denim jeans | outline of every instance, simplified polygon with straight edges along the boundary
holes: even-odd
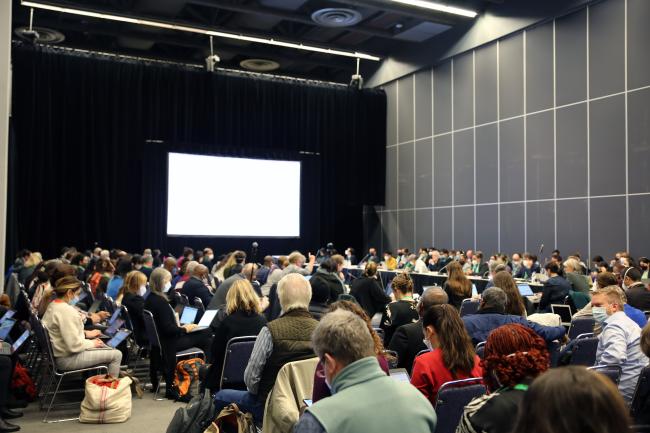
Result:
[[[259,426],[262,422],[264,413],[264,402],[259,402],[257,396],[247,391],[227,389],[222,389],[214,396],[216,413],[220,413],[222,409],[229,405],[231,403],[235,403],[241,411],[252,413],[255,423]]]

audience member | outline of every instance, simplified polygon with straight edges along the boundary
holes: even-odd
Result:
[[[472,282],[467,278],[462,270],[462,266],[457,262],[451,262],[447,267],[448,277],[443,286],[443,288],[448,295],[450,304],[459,309],[464,299],[472,297]]]
[[[531,329],[519,324],[508,324],[495,329],[489,336],[485,346],[484,359],[482,363],[484,383],[491,393],[476,398],[466,406],[456,433],[510,433],[516,420],[513,415],[518,412],[524,395],[534,378],[548,370],[550,363],[549,355],[545,341]]]
[[[646,394],[638,396],[641,402],[642,402],[637,414],[635,414],[634,421],[637,425],[650,425],[650,391],[646,386]],[[646,357],[650,358],[650,324],[647,324],[642,330],[641,335],[640,346],[642,351]]]
[[[500,288],[505,292],[507,297],[506,314],[520,316],[525,318],[534,312],[534,304],[526,297],[522,296],[512,276],[506,271],[500,271],[495,276],[493,281],[495,286]]]
[[[291,273],[297,273],[305,276],[312,275],[315,261],[315,256],[309,253],[309,261],[305,267],[306,260],[305,256],[297,251],[293,251],[288,257],[289,265],[284,268],[282,272],[282,277]]]
[[[107,286],[106,295],[110,297],[115,300],[118,295],[120,290],[124,283],[124,279],[129,272],[133,269],[130,258],[125,257],[118,260],[116,268],[116,272],[114,276],[109,281]]]
[[[540,271],[539,265],[535,263],[535,257],[528,253],[523,254],[523,259],[521,265],[516,273],[514,273],[514,278],[523,279],[530,279],[535,273],[539,273]]]
[[[483,261],[483,253],[480,251],[476,251],[476,252],[471,259],[471,274],[476,276],[483,277],[487,276],[489,272],[489,264]]]
[[[333,257],[324,260],[313,275],[309,281],[312,287],[312,292],[315,291],[319,292],[319,298],[321,298],[323,293],[327,293],[327,298],[326,303],[328,304],[336,301],[339,295],[345,293],[345,287],[338,274],[338,264]]]
[[[400,383],[387,376],[379,367],[374,348],[374,343],[367,326],[363,319],[348,311],[338,310],[325,316],[314,332],[312,337],[314,349],[322,364],[326,382],[330,384],[332,396],[319,401],[307,409],[295,426],[294,433],[346,433],[407,431],[413,433],[434,432],[436,425],[436,417],[427,401],[413,388],[407,384]]]
[[[6,420],[22,417],[24,413],[9,408],[11,385],[14,369],[14,365],[11,358],[3,355],[4,356],[0,356],[0,433],[6,433],[15,432],[20,430],[20,426],[9,422]]]
[[[475,314],[466,316],[462,318],[466,328],[474,344],[487,340],[487,338],[491,331],[503,325],[510,323],[517,323],[532,329],[546,341],[547,343],[557,339],[562,339],[565,335],[566,331],[563,326],[552,327],[544,326],[538,324],[527,320],[517,315],[506,315],[507,295],[503,290],[497,287],[492,287],[483,291],[479,311]]]
[[[637,268],[629,267],[623,272],[622,283],[622,287],[627,296],[628,304],[640,310],[646,311],[650,310],[650,291],[641,280],[641,273]]]
[[[224,267],[223,273],[224,279],[228,279],[231,276],[236,274],[240,272],[246,261],[247,254],[243,251],[237,250],[232,253]]]
[[[171,257],[167,257],[166,259],[165,257],[163,264],[163,268],[169,272],[172,276],[176,276],[176,275],[178,271],[177,265],[177,261],[175,258]]]
[[[513,432],[518,433],[631,433],[628,409],[612,381],[603,375],[580,366],[569,366],[552,369],[535,379],[529,389],[524,395]]]
[[[642,273],[641,278],[642,280],[646,280],[650,278],[649,272],[650,266],[650,260],[646,257],[642,257],[638,259],[639,267]]]
[[[480,366],[480,359],[476,354],[471,340],[464,326],[457,309],[448,304],[432,306],[423,313],[422,322],[425,338],[424,342],[430,351],[415,358],[411,379],[411,383],[423,393],[435,408],[438,389],[445,383],[450,381],[482,376],[482,370]]]
[[[273,262],[273,257],[268,255],[264,257],[262,265],[257,272],[257,280],[263,287],[265,283],[266,284],[268,277],[271,273],[276,267]]]
[[[143,346],[148,342],[143,315],[144,303],[144,299],[147,293],[147,278],[145,274],[139,271],[132,271],[125,277],[125,283],[121,290],[121,305],[127,308],[129,317],[132,323],[134,336],[138,345]]]
[[[623,311],[624,304],[619,289],[613,285],[595,291],[592,298],[592,311],[594,319],[602,325],[602,331],[599,340],[596,356],[596,365],[619,365],[623,369],[618,386],[625,400],[629,403],[632,398],[640,372],[648,363],[648,359],[640,349],[640,336],[641,330],[637,324],[627,317]]]
[[[278,283],[283,276],[283,270],[289,265],[288,256],[280,256],[278,259],[278,267],[273,270],[269,275],[265,284],[262,285],[261,290],[263,296],[268,296],[272,286]]]
[[[208,306],[213,296],[208,285],[207,280],[209,270],[204,264],[198,264],[192,269],[190,277],[180,290],[181,293],[187,296],[191,303],[196,298],[200,298],[204,306]]]
[[[307,312],[311,296],[311,287],[304,277],[295,273],[290,273],[282,278],[278,285],[278,297],[284,313],[281,317],[268,323],[260,332],[256,341],[244,375],[247,390],[221,390],[215,396],[215,405],[216,413],[231,403],[236,403],[241,410],[252,413],[257,424],[261,422],[266,398],[273,387],[279,371],[286,363],[310,358],[314,356],[310,337],[318,322]]]
[[[348,263],[348,264],[352,266],[356,266],[357,264],[357,257],[356,257],[354,248],[348,247],[345,251],[345,259]]]
[[[106,293],[108,283],[111,279],[115,270],[111,260],[105,257],[101,257],[95,264],[95,269],[88,282],[91,288],[93,295],[102,294]]]
[[[242,271],[227,278],[220,284],[211,300],[207,305],[207,309],[219,309],[226,305],[226,297],[230,288],[235,281],[246,279],[250,282],[254,280],[257,269],[257,265],[252,263],[248,263],[243,266]]]
[[[540,312],[552,312],[551,308],[551,304],[564,304],[564,299],[568,296],[571,289],[571,284],[566,279],[559,275],[559,264],[552,262],[546,264],[545,269],[549,278],[544,284],[542,295],[539,305]]]
[[[351,285],[350,294],[354,297],[370,318],[374,317],[376,314],[384,311],[387,304],[391,301],[390,297],[386,295],[381,285],[377,271],[377,264],[374,262],[367,262],[365,270],[362,276],[353,280]]]
[[[388,304],[385,309],[379,326],[384,330],[385,335],[384,337],[385,341],[390,341],[395,330],[400,326],[410,323],[416,322],[419,318],[417,310],[417,306],[413,298],[413,282],[407,273],[400,273],[395,276],[392,281],[392,288],[395,299],[395,301]]]
[[[140,270],[149,280],[149,278],[154,267],[154,257],[151,255],[144,255],[143,258],[143,265]]]
[[[376,248],[372,247],[370,247],[367,254],[365,255],[359,263],[359,265],[364,266],[368,261],[372,261],[376,263],[376,264],[380,264],[381,260],[377,254],[377,252]]]
[[[589,293],[590,287],[589,283],[582,270],[583,269],[578,260],[570,256],[564,263],[564,267],[565,277],[572,287],[574,291],[575,291],[587,294]]]

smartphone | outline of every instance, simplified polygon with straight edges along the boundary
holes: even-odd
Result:
[[[303,399],[304,404],[308,407],[312,406],[313,403],[311,399]]]

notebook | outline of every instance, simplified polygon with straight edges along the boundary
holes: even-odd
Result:
[[[185,306],[182,312],[182,314],[180,318],[180,322],[182,325],[189,324],[193,324],[196,318],[198,311],[198,309],[193,307],[187,306]]]

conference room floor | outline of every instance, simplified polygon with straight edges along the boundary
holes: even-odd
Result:
[[[115,432],[128,433],[165,432],[177,408],[183,407],[183,403],[176,403],[170,400],[156,401],[151,393],[147,391],[141,400],[134,396],[132,400],[132,414],[130,419],[124,423],[112,424],[82,424],[77,421],[71,421],[55,423],[42,423],[44,412],[39,411],[39,406],[37,402],[31,403],[24,411],[24,417],[14,420],[21,428],[21,432],[38,433],[84,433],[88,432],[97,433],[111,433]],[[49,415],[54,419],[67,416],[73,417],[78,415],[78,407],[76,412],[65,410],[54,411]]]

